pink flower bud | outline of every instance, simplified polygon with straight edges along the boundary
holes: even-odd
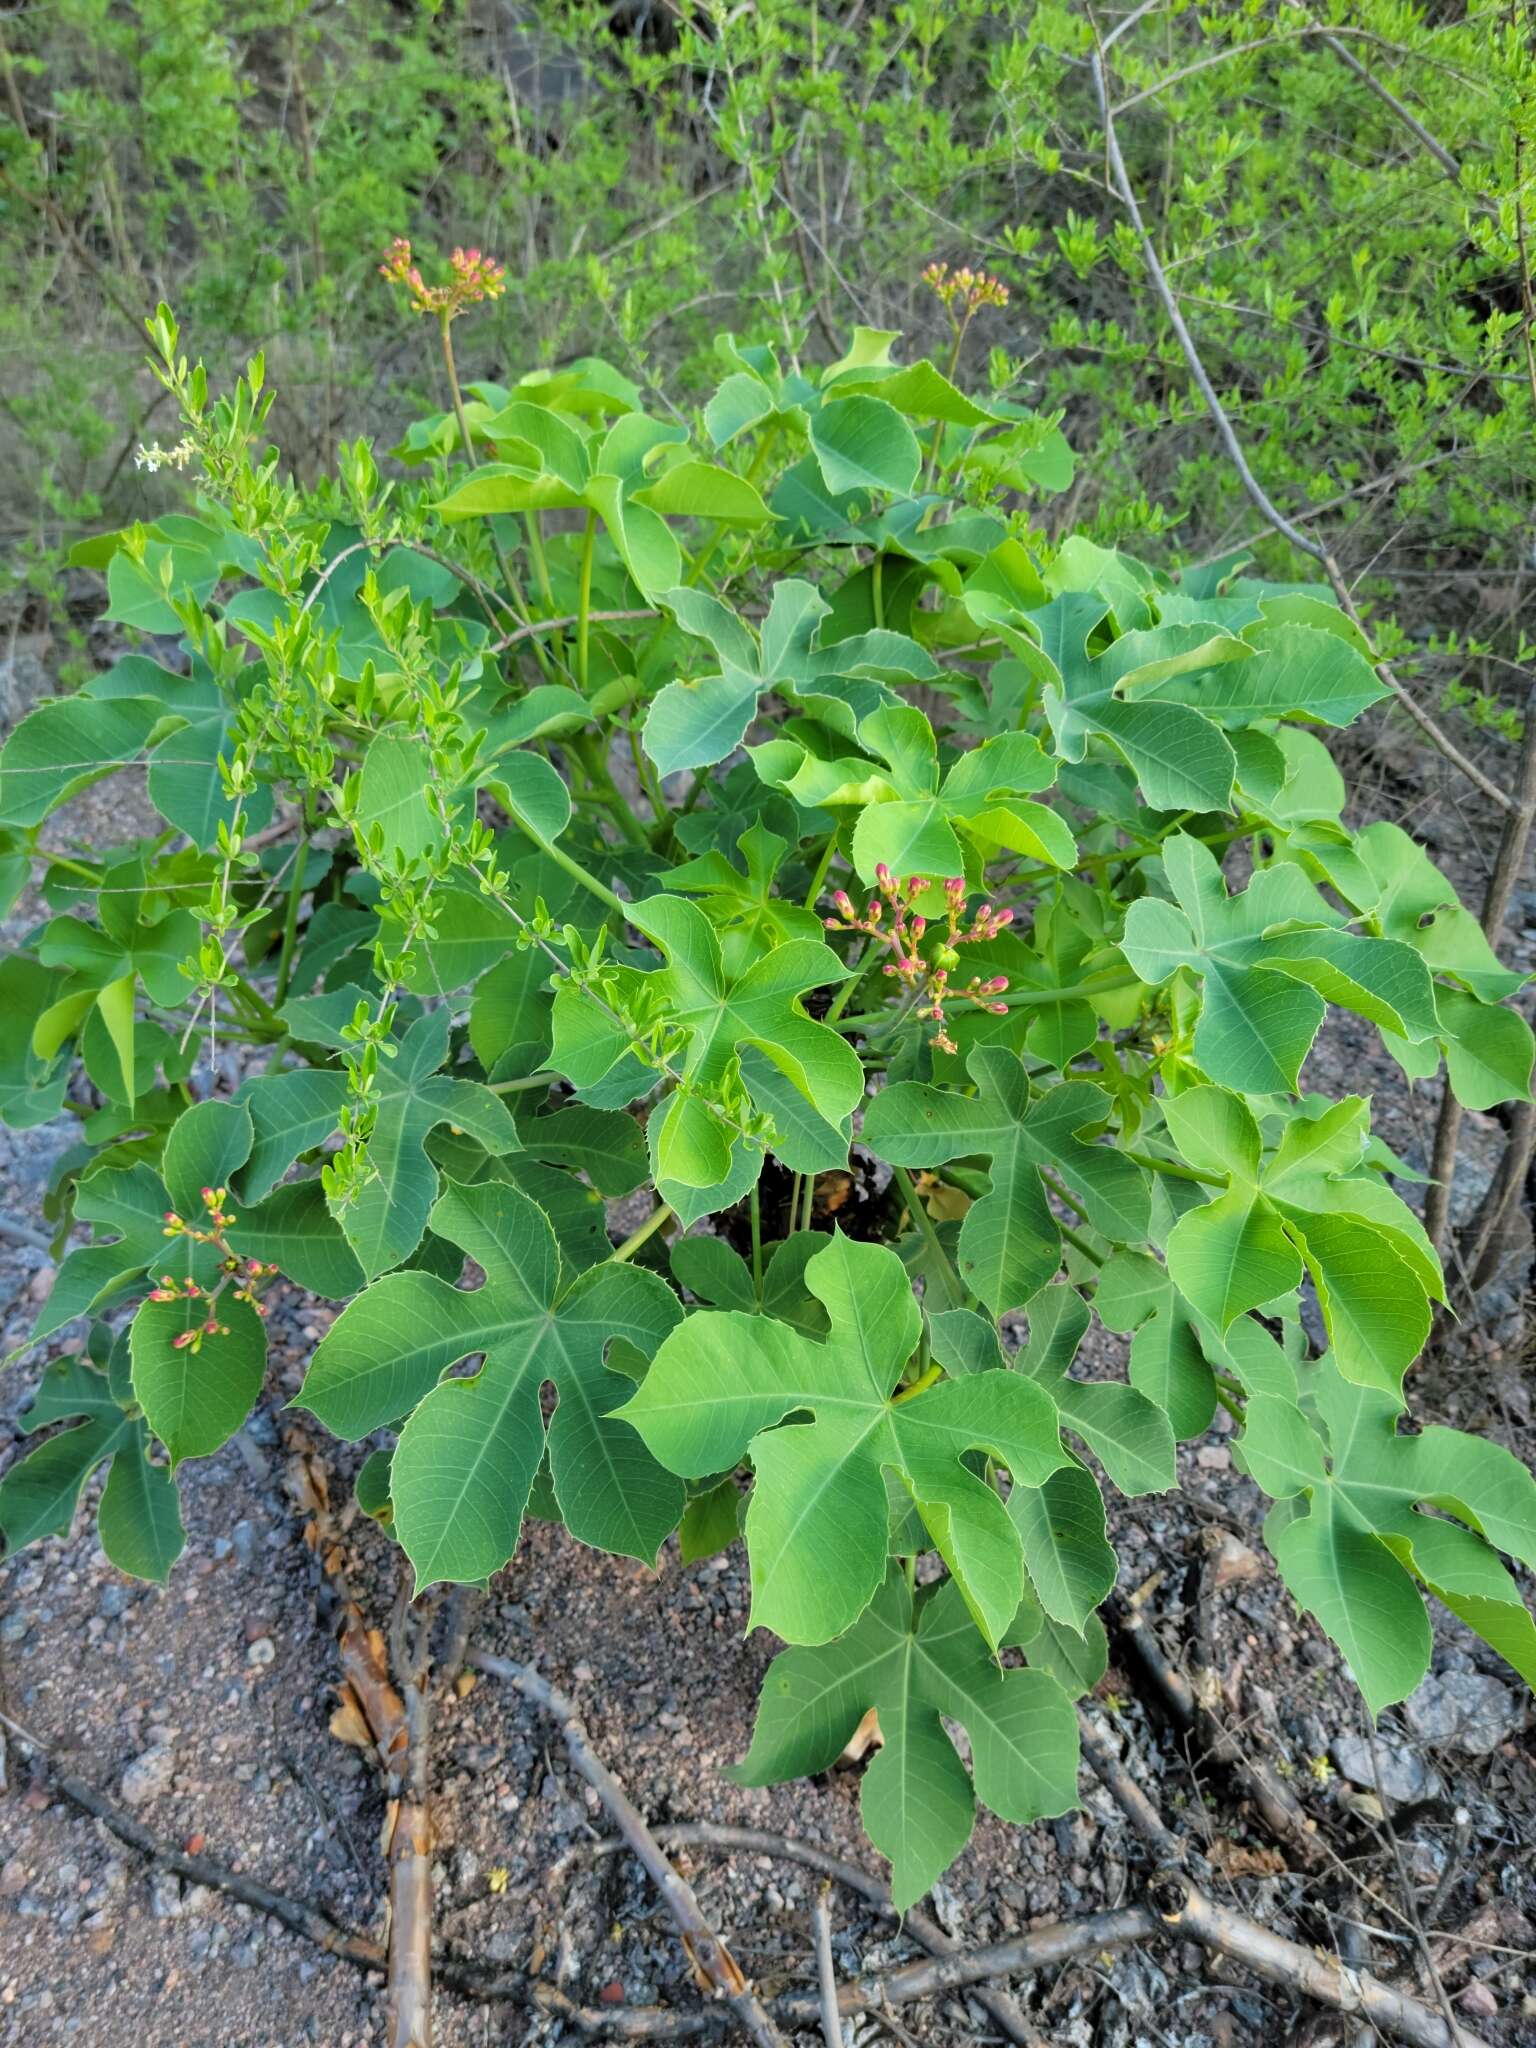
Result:
[[[875,878],[878,885],[883,889],[887,889],[892,885],[893,879],[892,870],[884,863],[878,863],[875,870]]]

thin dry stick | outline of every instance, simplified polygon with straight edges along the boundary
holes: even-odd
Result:
[[[830,1878],[823,1882],[812,1905],[812,1927],[819,1982],[821,2027],[826,2048],[844,2048],[843,2030],[837,2000],[838,1992],[832,1946],[832,1928],[830,1902],[831,1882]]]
[[[218,1890],[273,1918],[327,1952],[364,1969],[382,1971],[387,1958],[380,1944],[344,1928],[318,1903],[292,1897],[208,1857],[191,1854],[162,1841],[90,1783],[66,1769],[32,1730],[0,1711],[0,1724],[41,1762],[53,1787],[74,1805],[106,1826],[118,1839],[156,1865],[190,1882]]]
[[[1105,142],[1107,163],[1112,183],[1130,218],[1150,280],[1162,304],[1194,382],[1209,413],[1218,436],[1246,494],[1269,525],[1323,568],[1342,610],[1363,634],[1363,624],[1339,565],[1325,545],[1313,539],[1278,509],[1254,474],[1197,349],[1144,222],[1119,145],[1100,51],[1095,50],[1089,57]],[[1513,799],[1457,746],[1410,694],[1387,663],[1377,660],[1376,674],[1440,752],[1504,812],[1513,809]]]
[[[1257,1976],[1344,2013],[1357,2014],[1418,2048],[1489,2048],[1487,2043],[1451,2025],[1417,1998],[1395,1991],[1365,1971],[1357,1970],[1278,1935],[1209,1899],[1183,1869],[1184,1849],[1080,1708],[1078,1716],[1083,1755],[1159,1862],[1148,1894],[1164,1924],[1244,1965]]]
[[[682,1823],[657,1830],[657,1838],[666,1848],[699,1847],[719,1852],[740,1850],[798,1863],[838,1882],[873,1906],[899,1920],[905,1933],[933,1956],[947,1957],[960,1953],[960,1944],[916,1907],[900,1913],[894,1905],[888,1887],[864,1871],[806,1843],[767,1831],[709,1823]],[[1039,2037],[1010,1993],[994,1987],[978,1986],[972,1996],[1016,2048],[1038,2048]],[[618,1845],[598,1845],[593,1854]]]
[[[1156,1936],[1161,1931],[1158,1916],[1143,1906],[1087,1914],[1079,1919],[1048,1924],[1017,1937],[944,1958],[935,1958],[858,1979],[837,1988],[836,2009],[840,2017],[882,2012],[885,2008],[936,1996],[972,1990],[999,1976],[1032,1974]],[[718,2030],[726,2020],[718,2008],[695,2015],[680,2015],[656,2007],[613,2013],[579,2007],[552,1986],[537,1983],[531,1992],[534,2004],[564,2016],[587,2035],[615,2038],[677,2039]],[[823,2016],[823,2000],[818,1994],[788,1994],[772,2001],[772,2014],[791,2026],[815,2027]]]
[[[1219,1696],[1219,1685],[1212,1686],[1212,1661],[1202,1653],[1201,1668],[1193,1682],[1169,1660],[1147,1615],[1134,1601],[1115,1602],[1110,1610],[1115,1623],[1129,1641],[1162,1700],[1181,1727],[1194,1733],[1211,1759],[1231,1772],[1253,1803],[1269,1829],[1303,1867],[1315,1868],[1321,1860],[1315,1825],[1283,1783],[1259,1759],[1250,1755],[1215,1712],[1214,1699]]]
[[[1536,685],[1528,692],[1514,806],[1506,816],[1482,908],[1481,926],[1490,944],[1497,947],[1516,883],[1523,868],[1536,815]],[[1425,1231],[1438,1252],[1446,1245],[1462,1110],[1447,1081],[1443,1091],[1434,1139],[1424,1214]],[[1529,1161],[1530,1120],[1517,1116],[1506,1147],[1505,1165],[1519,1170],[1497,1176],[1498,1197],[1475,1221],[1476,1240],[1466,1263],[1465,1279],[1469,1293],[1490,1276],[1479,1272],[1502,1224],[1507,1207],[1522,1186]]]
[[[1445,2020],[1416,1998],[1395,1991],[1371,1975],[1270,1932],[1259,1924],[1212,1901],[1181,1872],[1162,1873],[1154,1889],[1154,1901],[1166,1926],[1241,1964],[1261,1978],[1345,2013],[1355,2014],[1418,2048],[1490,2048],[1485,2039],[1448,2026]]]
[[[1499,210],[1486,196],[1468,194],[1465,189],[1463,167],[1458,160],[1384,83],[1339,40],[1337,33],[1326,32],[1314,25],[1312,30],[1336,58],[1344,65],[1385,105],[1431,156],[1462,195],[1489,217],[1497,219]],[[1288,0],[1288,4],[1300,8],[1300,0]]]
[[[1443,1981],[1428,1943],[1422,1921],[1419,1916],[1416,1897],[1383,1785],[1381,1757],[1373,1719],[1368,1712],[1364,1721],[1376,1794],[1382,1813],[1382,1825],[1387,1836],[1406,1910],[1411,1921],[1424,1979],[1433,1990],[1452,2042],[1459,2043],[1461,2038]]]
[[[573,1703],[529,1667],[473,1649],[467,1659],[472,1666],[515,1687],[557,1721],[573,1765],[598,1795],[623,1836],[656,1885],[681,1932],[685,1949],[704,1979],[730,2004],[748,2035],[761,2048],[785,2048],[783,2038],[727,1946],[707,1921],[692,1889],[674,1868],[622,1786],[597,1756]]]

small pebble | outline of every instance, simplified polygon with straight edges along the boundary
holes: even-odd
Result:
[[[254,1667],[263,1667],[271,1665],[275,1658],[275,1647],[270,1636],[260,1636],[251,1642],[247,1650],[247,1663]]]
[[[126,1805],[139,1806],[147,1804],[170,1790],[175,1768],[174,1752],[167,1746],[158,1746],[147,1750],[124,1769],[120,1783],[120,1795]]]

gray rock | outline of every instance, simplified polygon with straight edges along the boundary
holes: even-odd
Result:
[[[254,1939],[232,1945],[229,1954],[230,1962],[237,1968],[244,1970],[255,1969],[260,1959],[260,1946]]]
[[[103,1618],[112,1619],[120,1617],[130,1606],[132,1599],[131,1589],[122,1583],[114,1581],[103,1586],[98,1598],[98,1611]]]
[[[181,1917],[184,1907],[181,1884],[178,1878],[170,1872],[154,1871],[150,1881],[150,1908],[152,1916],[159,1920],[169,1920]]]
[[[125,1803],[134,1807],[147,1804],[170,1790],[175,1770],[174,1752],[168,1747],[158,1746],[147,1750],[125,1768],[120,1783],[120,1795]]]
[[[247,1519],[242,1519],[235,1524],[231,1532],[231,1546],[237,1559],[242,1566],[248,1566],[254,1561],[255,1547],[255,1533],[252,1523]]]
[[[1472,1758],[1492,1753],[1518,1729],[1522,1719],[1522,1706],[1511,1689],[1492,1676],[1459,1671],[1426,1678],[1401,1709],[1410,1729],[1419,1740],[1435,1747],[1452,1748]]]
[[[259,1668],[271,1665],[275,1657],[275,1647],[270,1636],[261,1636],[249,1644],[247,1651],[247,1662],[250,1666]]]
[[[1423,1801],[1434,1796],[1441,1785],[1438,1776],[1412,1746],[1379,1736],[1376,1745],[1380,1760],[1382,1792],[1392,1803],[1406,1805]],[[1371,1745],[1361,1736],[1339,1736],[1331,1744],[1330,1755],[1339,1772],[1353,1784],[1370,1792],[1377,1788]]]
[[[10,1645],[20,1643],[30,1631],[31,1625],[30,1617],[18,1611],[13,1611],[0,1620],[0,1642]]]

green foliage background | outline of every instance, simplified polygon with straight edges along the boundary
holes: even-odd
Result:
[[[676,402],[713,384],[709,340],[722,326],[830,361],[852,322],[901,329],[921,354],[942,331],[918,275],[928,257],[983,263],[1010,284],[1013,303],[974,330],[970,375],[1022,373],[1021,397],[1064,418],[1073,445],[1093,452],[1054,522],[1170,562],[1252,537],[1255,521],[1211,434],[1108,181],[1087,63],[1096,25],[1085,6],[973,0],[834,6],[790,0],[680,14],[563,0],[513,10],[478,0],[418,10],[366,0],[322,11],[288,0],[59,0],[4,24],[0,258],[11,285],[0,320],[11,612],[58,630],[93,600],[94,581],[61,575],[62,546],[82,530],[166,509],[176,484],[135,475],[131,453],[167,416],[142,367],[142,314],[169,298],[218,379],[263,345],[280,399],[273,430],[303,475],[321,472],[341,435],[378,428],[430,398],[424,353],[393,312],[374,268],[389,236],[482,245],[509,264],[508,296],[473,325],[464,376],[502,376],[597,349]],[[1516,204],[1531,71],[1527,28],[1503,5],[1458,10],[1359,0],[1312,9],[1172,3],[1135,22],[1108,53],[1128,167],[1182,304],[1261,477],[1290,514],[1321,513],[1346,568],[1402,625],[1383,647],[1476,714],[1506,724],[1529,556],[1533,458]],[[1323,20],[1460,165],[1459,186],[1379,95],[1309,30]],[[1296,566],[1273,541],[1260,552],[1272,574]]]

